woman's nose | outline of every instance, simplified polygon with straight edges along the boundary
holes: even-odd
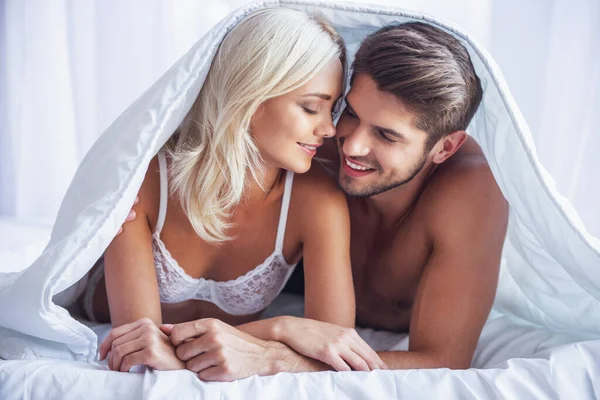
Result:
[[[333,118],[329,117],[329,118],[325,117],[321,122],[315,131],[316,136],[322,136],[320,137],[329,138],[334,137],[336,132],[335,127],[333,123]]]
[[[328,120],[319,125],[315,131],[316,135],[321,137],[328,138],[334,137],[336,134],[336,128],[331,119],[328,119]]]

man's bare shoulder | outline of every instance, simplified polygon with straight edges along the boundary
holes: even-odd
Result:
[[[472,141],[465,151],[457,153],[438,168],[430,178],[420,198],[421,207],[427,226],[435,231],[446,231],[459,232],[463,228],[477,229],[488,224],[493,225],[505,226],[508,214],[508,205],[480,148]]]

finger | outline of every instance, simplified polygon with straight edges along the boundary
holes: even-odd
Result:
[[[174,346],[178,346],[186,340],[195,337],[200,336],[204,334],[210,330],[214,330],[217,324],[216,320],[212,319],[201,319],[199,320],[191,321],[178,324],[174,326],[171,332],[171,340]]]
[[[231,375],[225,371],[221,366],[213,366],[199,372],[198,377],[202,380],[208,382],[229,382],[233,380]]]
[[[356,341],[350,345],[351,350],[354,352],[366,362],[370,370],[383,369],[387,369],[385,365],[376,352],[367,344],[361,340]]]
[[[126,218],[125,222],[128,222],[134,220],[136,216],[136,214],[135,210],[131,209],[128,214]]]
[[[370,371],[378,369],[383,369],[380,364],[378,360],[378,356],[374,356],[368,351],[363,347],[359,345],[350,345],[350,349],[355,353],[365,362],[368,367]]]
[[[112,342],[121,336],[142,326],[145,324],[154,324],[149,318],[144,318],[128,324],[125,324],[111,330],[107,336],[99,346],[100,360],[103,360],[107,355],[112,346]]]
[[[186,363],[186,369],[198,373],[206,369],[211,367],[216,366],[223,362],[223,358],[220,352],[215,350],[204,353],[190,359]]]
[[[147,355],[147,351],[141,350],[127,355],[124,357],[120,366],[120,372],[128,372],[133,366],[138,365],[148,365]]]
[[[342,354],[341,353],[341,358],[355,371],[363,371],[370,372],[370,369],[366,361],[353,351],[348,351]]]
[[[114,340],[113,340],[111,348],[109,351],[111,351],[117,347],[127,342],[133,341],[134,340],[140,337],[143,333],[143,331],[138,328],[133,330],[126,333]]]
[[[377,353],[368,343],[355,331],[354,332],[355,344],[357,347],[352,346],[352,350],[359,354],[364,360],[368,363],[371,370],[378,369],[388,369],[386,365]],[[362,351],[358,350],[362,348]]]
[[[334,356],[319,360],[320,361],[325,363],[329,365],[337,371],[351,371],[350,367],[340,356],[336,354]]]
[[[201,336],[201,337],[190,340],[181,344],[177,347],[175,352],[178,358],[183,361],[187,361],[201,354],[209,351],[214,349],[214,344],[205,336]]]
[[[111,356],[112,364],[109,364],[109,368],[114,371],[122,371],[121,366],[124,358],[131,354],[138,352],[144,349],[145,345],[144,341],[139,339],[133,340],[122,344],[111,351]],[[128,371],[129,369],[124,370]]]
[[[170,336],[173,328],[175,326],[172,324],[163,324],[159,326],[159,329],[168,336]]]
[[[135,329],[135,330],[128,332],[114,340],[113,341],[110,349],[108,355],[108,365],[110,369],[113,364],[114,351],[117,347],[123,344],[134,340],[140,337],[143,333],[139,329]]]

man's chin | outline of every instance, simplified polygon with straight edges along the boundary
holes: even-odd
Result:
[[[356,185],[356,182],[352,182],[354,179],[346,176],[338,178],[338,184],[340,188],[347,196],[352,197],[366,197],[370,195],[369,192],[368,187],[364,187],[361,185]]]

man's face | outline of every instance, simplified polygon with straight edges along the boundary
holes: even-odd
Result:
[[[427,133],[415,127],[416,118],[414,114],[409,113],[401,103],[393,94],[379,91],[376,84],[368,75],[358,74],[354,79],[351,89],[346,98],[347,106],[337,125],[337,138],[340,157],[339,185],[349,196],[373,196],[409,182],[419,173],[428,162]]]

